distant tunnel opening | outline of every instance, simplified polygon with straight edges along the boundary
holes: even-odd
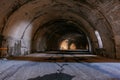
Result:
[[[81,29],[83,29],[82,26],[77,26],[79,25],[74,24],[74,22],[65,20],[56,20],[58,21],[51,22],[44,25],[44,27],[40,28],[36,33],[35,37],[33,37],[37,39],[34,39],[38,41],[33,42],[33,44],[36,44],[36,45],[33,45],[36,47],[33,47],[33,52],[39,52],[43,51],[42,52],[46,51],[50,52],[48,51],[58,51],[62,52],[60,51],[77,52],[91,52],[91,44],[86,32]],[[36,42],[37,42],[37,44],[35,43]]]
[[[85,35],[77,34],[68,34],[65,36],[63,36],[63,38],[60,42],[59,46],[59,50],[74,50],[75,51],[76,50],[81,51],[88,50],[88,46],[89,47],[87,39]]]

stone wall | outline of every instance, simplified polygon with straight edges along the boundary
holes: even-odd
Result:
[[[66,21],[71,22],[77,25],[79,29],[83,29],[86,33],[86,34],[89,38],[91,43],[92,49],[93,54],[100,54],[99,51],[95,51],[99,49],[98,42],[98,41],[95,34],[96,29],[99,32],[103,43],[103,49],[106,51],[103,53],[105,57],[120,58],[120,26],[120,14],[119,16],[120,10],[120,1],[118,0],[10,0],[12,1],[5,0],[1,0],[0,5],[0,35],[4,36],[6,38],[5,39],[1,41],[1,47],[8,47],[9,49],[8,54],[17,55],[22,55],[30,53],[39,50],[44,51],[47,45],[45,41],[48,38],[43,38],[46,33],[46,32],[50,34],[46,35],[48,36],[56,29],[54,28],[49,28],[49,23],[52,23],[58,20],[68,20]],[[62,27],[55,30],[61,29],[61,30],[66,28]],[[55,35],[59,36],[59,33]],[[39,41],[44,40],[41,42]]]

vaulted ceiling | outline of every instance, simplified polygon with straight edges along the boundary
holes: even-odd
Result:
[[[94,54],[101,54],[104,56],[115,58],[120,58],[120,6],[120,1],[118,0],[1,0],[0,3],[0,36],[1,44],[0,42],[1,47],[5,47],[9,48],[9,49],[8,53],[12,55],[22,55],[38,51],[42,51],[54,49],[57,50],[59,47],[58,42],[63,39],[67,39],[66,35],[68,35],[72,37],[76,35],[83,36],[87,37],[89,49],[88,50]],[[73,34],[75,35],[70,35]],[[49,46],[52,45],[54,46]]]

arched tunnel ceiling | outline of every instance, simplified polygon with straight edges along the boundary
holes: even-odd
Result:
[[[56,48],[52,50],[55,50],[56,49],[57,51],[58,49],[58,45],[56,45],[61,43],[57,43],[62,39],[60,38],[64,38],[67,34],[67,37],[71,37],[79,35],[79,37],[82,36],[84,36],[86,32],[84,32],[76,25],[71,22],[73,21],[62,20],[64,19],[60,20],[50,21],[50,23],[48,23],[43,26],[42,26],[38,29],[34,35],[33,40],[32,40],[34,45],[37,44],[39,46],[41,45],[39,44],[43,44],[46,39],[47,41],[47,43],[45,44],[52,45],[53,47],[54,48]],[[48,47],[51,48],[52,49],[53,48],[51,46]],[[43,40],[44,41],[41,41],[41,37]],[[40,49],[38,46],[39,49],[37,50],[41,50]],[[69,35],[74,34],[71,36]],[[43,39],[44,37],[45,39],[45,40]]]
[[[119,16],[120,10],[120,1],[118,0],[10,0],[12,1],[6,0],[1,0],[0,5],[0,28],[1,36],[5,36],[3,37],[7,40],[6,45],[1,45],[4,47],[8,46],[10,47],[14,47],[16,43],[17,44],[20,45],[19,49],[21,50],[20,53],[24,54],[24,50],[26,52],[30,52],[33,44],[31,43],[34,43],[42,37],[38,37],[37,39],[33,40],[33,37],[34,39],[36,33],[40,35],[44,34],[45,29],[46,30],[48,31],[49,29],[47,25],[46,28],[43,29],[43,33],[42,33],[39,31],[41,27],[42,27],[48,23],[53,21],[61,19],[62,20],[67,20],[72,22],[85,31],[88,37],[90,38],[91,44],[93,46],[93,50],[94,52],[96,48],[100,48],[98,46],[98,42],[95,33],[96,29],[99,32],[102,39],[103,44],[104,48],[106,51],[105,56],[115,57],[116,55],[119,59],[120,55],[119,53],[120,51],[120,40],[119,42],[120,36],[120,14]],[[42,45],[41,43],[41,46],[43,46],[46,44]]]

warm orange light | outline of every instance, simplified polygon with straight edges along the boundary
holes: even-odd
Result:
[[[7,48],[0,48],[0,50],[7,50]]]
[[[66,39],[67,40],[63,40],[60,45],[60,50],[68,50],[68,40]]]
[[[76,46],[73,42],[70,46],[71,51],[72,50],[75,50],[76,48]]]
[[[76,45],[73,43],[69,43],[69,41],[70,40],[66,39],[62,41],[60,45],[60,50],[75,50],[76,49]]]

